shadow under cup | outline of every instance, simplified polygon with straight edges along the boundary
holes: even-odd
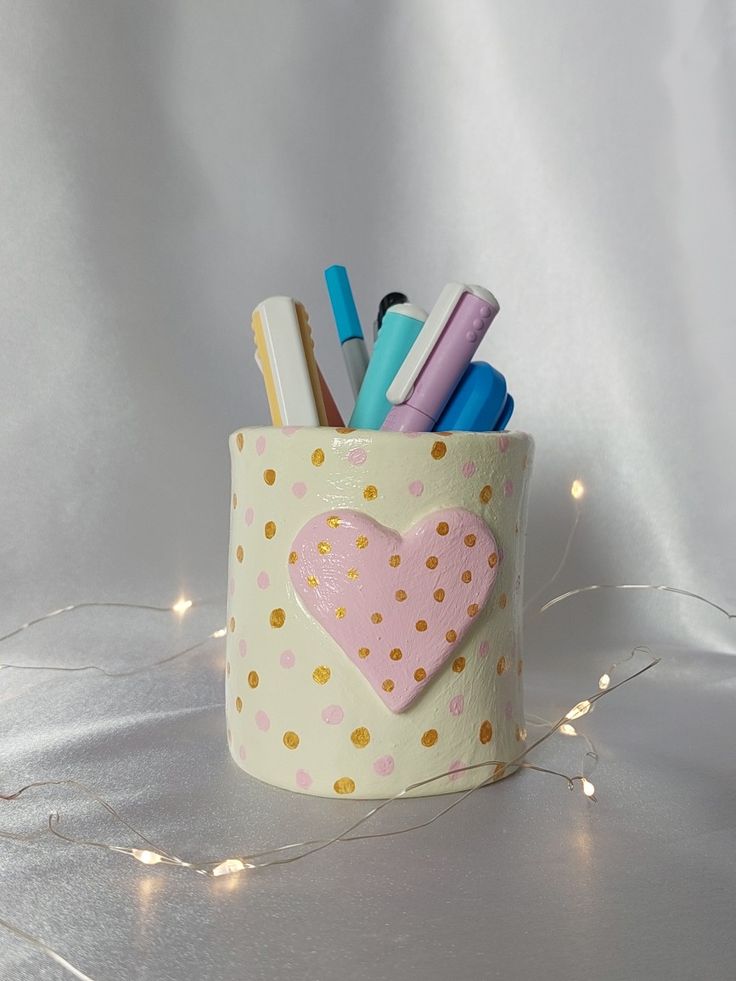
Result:
[[[385,798],[444,772],[451,774],[411,791],[414,796],[461,791],[510,772],[501,765],[523,752],[521,613],[526,507],[533,443],[524,433],[402,433],[326,428],[260,428],[239,429],[229,439],[232,467],[226,695],[227,737],[232,757],[246,772],[271,784],[299,792],[332,797]]]

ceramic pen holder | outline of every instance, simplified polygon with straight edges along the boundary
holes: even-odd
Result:
[[[465,772],[461,768],[491,760],[510,761],[523,750],[521,603],[527,491],[533,443],[524,433],[397,433],[339,428],[245,428],[230,436],[232,475],[226,687],[227,738],[234,761],[248,773],[271,784],[299,792],[331,797],[384,798],[445,771],[451,775],[412,791],[417,796],[463,791],[490,777],[500,778],[509,771],[496,764]]]

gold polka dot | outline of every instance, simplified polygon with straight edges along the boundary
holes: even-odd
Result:
[[[243,707],[243,701],[241,697],[237,696],[235,700],[235,707],[237,712],[241,714]]]
[[[324,451],[320,448],[316,448],[311,455],[311,461],[314,466],[317,467],[321,466],[324,463],[325,457]]]
[[[414,677],[415,681],[420,682],[424,681],[427,675],[425,669],[420,667],[420,668],[416,669],[414,673]]]
[[[456,673],[460,673],[464,670],[466,662],[465,657],[459,656],[452,662],[452,670]]]
[[[237,495],[236,493],[233,493],[232,498],[232,505],[233,509],[236,509],[237,507],[238,500]]]
[[[434,746],[438,739],[438,734],[436,729],[430,729],[425,731],[421,737],[421,741],[422,745],[428,748]]]
[[[470,583],[472,579],[472,574],[470,570],[466,570],[461,574],[461,579],[463,583]]]
[[[358,549],[364,549],[368,544],[368,538],[364,535],[360,535],[355,539],[355,544]]]
[[[295,564],[298,560],[298,555],[296,551],[291,551],[289,555],[289,564]]]
[[[355,427],[341,427],[336,429],[336,432],[342,434],[347,434],[351,433],[355,431]]]
[[[489,567],[494,568],[496,567],[498,560],[497,553],[493,552],[488,557],[488,563]]]
[[[359,571],[355,568],[350,568],[346,574],[348,579],[353,581],[359,579]]]
[[[481,503],[486,504],[492,499],[493,491],[491,485],[485,485],[481,490],[479,496]]]
[[[231,632],[234,632],[236,627],[236,622],[234,617],[231,617],[229,621],[229,628]]]
[[[259,683],[259,674],[255,671],[251,671],[248,675],[248,686],[254,689],[258,687]]]
[[[281,608],[276,608],[271,611],[269,619],[270,625],[274,628],[280,628],[284,625],[286,618],[285,611]]]
[[[389,561],[389,565],[394,568],[398,567],[400,565],[401,559],[400,555],[396,554],[390,556]]]
[[[370,649],[366,647],[360,647],[358,651],[358,656],[363,659],[367,658],[370,653]]]
[[[480,742],[483,744],[487,744],[491,741],[493,734],[493,728],[490,720],[484,720],[480,726],[479,735]]]
[[[243,434],[239,432],[236,436],[236,443],[239,451],[242,451],[244,444],[244,438]]]
[[[476,602],[468,606],[467,611],[467,615],[472,618],[476,616],[479,610],[479,606]]]
[[[375,612],[371,614],[371,620],[374,624],[378,624],[382,622],[383,618],[381,612]]]
[[[435,556],[429,556],[427,559],[425,564],[427,568],[431,569],[435,569],[438,565],[438,558]]]
[[[317,545],[317,549],[320,554],[327,554],[331,552],[331,547],[330,542],[322,540]]]
[[[308,585],[313,588],[319,585],[319,580],[315,575],[311,574],[305,579]]]
[[[346,607],[338,607],[335,611],[335,615],[336,619],[340,620],[345,618],[346,614]]]
[[[419,619],[415,624],[415,629],[419,632],[425,632],[427,629],[427,623],[424,619]]]
[[[405,590],[400,589],[395,592],[395,599],[400,602],[404,602],[407,598],[407,594]]]
[[[237,562],[242,563],[244,558],[244,550],[241,544],[237,546],[236,553]]]
[[[451,629],[447,631],[445,636],[447,641],[450,643],[454,643],[457,638],[457,634],[455,630]]]
[[[431,451],[431,456],[436,460],[440,460],[445,456],[447,448],[445,443],[439,440],[434,442]]]
[[[443,588],[439,588],[433,592],[433,596],[436,601],[442,603],[445,597],[445,592]]]
[[[441,536],[446,536],[449,531],[449,526],[447,522],[442,521],[437,525],[436,530],[437,534]]]
[[[291,750],[295,750],[299,746],[300,738],[296,732],[292,731],[286,731],[283,735],[283,742],[286,747]]]
[[[314,682],[320,685],[326,684],[331,679],[331,672],[330,668],[324,665],[320,665],[314,669],[312,675]]]
[[[276,534],[276,524],[272,521],[268,521],[264,527],[264,533],[265,537],[269,540],[273,538]]]
[[[378,490],[375,485],[369,485],[364,488],[363,492],[363,496],[367,501],[371,501],[375,499],[378,495]]]
[[[276,479],[276,474],[275,470],[269,468],[263,471],[263,478],[266,484],[271,486],[275,483]]]
[[[499,607],[504,610],[507,605],[508,598],[506,593],[502,593],[499,598]]]
[[[393,680],[389,679],[385,679],[382,684],[382,689],[388,693],[392,692],[395,686]]]
[[[338,516],[334,515],[327,518],[326,521],[327,525],[332,528],[336,528],[340,526],[341,522],[340,518]]]
[[[506,670],[507,664],[505,656],[502,655],[498,660],[496,667],[497,673],[498,675],[502,675]]]
[[[334,782],[333,787],[336,793],[341,794],[352,794],[355,790],[355,782],[349,777],[341,777]]]
[[[464,537],[464,544],[468,547],[473,547],[476,542],[476,536],[473,534],[469,534]]]
[[[363,748],[369,744],[371,737],[369,730],[365,727],[362,726],[355,728],[351,734],[350,739],[357,748]]]
[[[519,659],[517,666],[517,675],[521,676],[523,668],[523,663],[522,659]]]
[[[507,766],[503,763],[498,762],[494,769],[493,778],[494,780],[501,779],[505,775],[506,767]]]
[[[402,658],[402,652],[400,648],[395,648],[391,650],[389,657],[396,662]]]

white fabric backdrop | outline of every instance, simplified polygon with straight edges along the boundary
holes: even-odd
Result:
[[[514,426],[535,434],[537,451],[528,545],[527,589],[533,592],[552,573],[572,519],[569,483],[580,476],[588,490],[578,539],[559,588],[619,581],[672,583],[736,609],[735,337],[731,290],[736,242],[734,105],[736,14],[728,1],[631,4],[403,0],[399,2],[2,2],[0,6],[0,352],[2,467],[0,632],[50,608],[91,598],[168,602],[181,592],[213,601],[179,632],[154,618],[90,613],[42,627],[0,648],[0,661],[139,664],[220,625],[224,603],[229,483],[226,437],[236,426],[267,422],[266,402],[251,352],[249,313],[258,300],[277,291],[300,296],[310,311],[320,362],[346,412],[350,398],[321,280],[325,264],[345,262],[366,324],[384,291],[401,289],[427,308],[448,278],[483,283],[498,295],[502,310],[481,352],[508,375],[517,404]],[[540,778],[525,775],[469,802],[448,824],[229,886],[129,868],[123,860],[58,846],[2,845],[0,915],[45,937],[100,981],[110,978],[362,978],[592,976],[608,979],[733,977],[734,790],[733,763],[734,622],[671,595],[593,594],[530,623],[526,654],[530,707],[550,717],[590,690],[611,659],[640,642],[666,654],[662,665],[590,721],[602,752],[597,810]],[[92,782],[171,847],[216,853],[338,826],[362,806],[302,800],[256,785],[229,764],[222,735],[221,654],[217,652],[130,683],[3,671],[0,686],[0,778],[3,789],[59,773]],[[121,836],[69,794],[38,793],[32,802],[0,807],[0,829],[38,827],[57,805],[74,832]],[[0,935],[3,978],[57,978],[61,970]],[[428,805],[409,804],[399,816],[426,815]]]

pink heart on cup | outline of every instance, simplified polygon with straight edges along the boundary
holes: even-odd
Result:
[[[390,709],[399,713],[411,704],[461,642],[486,603],[498,571],[498,555],[495,539],[483,519],[464,509],[457,508],[431,512],[403,535],[358,512],[341,508],[312,518],[298,533],[291,547],[289,571],[295,590],[307,610],[336,641]]]

